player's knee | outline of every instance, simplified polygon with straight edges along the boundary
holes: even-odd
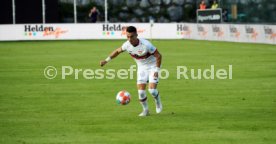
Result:
[[[139,100],[142,100],[146,98],[146,91],[144,90],[138,90]]]
[[[151,95],[155,97],[158,96],[158,92],[159,93],[157,89],[148,89],[148,90]]]

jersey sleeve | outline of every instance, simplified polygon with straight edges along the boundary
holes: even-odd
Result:
[[[126,42],[122,45],[121,49],[122,47],[122,51],[126,51],[127,49],[127,42]]]
[[[152,42],[150,42],[146,40],[145,39],[145,43],[147,47],[150,54],[152,54],[157,50],[156,47],[155,47],[150,43]]]

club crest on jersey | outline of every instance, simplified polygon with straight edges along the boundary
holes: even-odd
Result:
[[[139,49],[137,52],[138,57],[139,56],[141,56],[145,55],[146,51],[147,50]]]
[[[138,50],[138,54],[141,55],[143,51],[142,50]]]

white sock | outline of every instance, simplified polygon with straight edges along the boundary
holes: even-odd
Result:
[[[159,104],[160,100],[160,98],[159,91],[156,89],[148,89],[149,93],[154,97],[156,104]]]
[[[145,90],[138,90],[139,100],[142,106],[144,111],[147,110],[148,110],[147,98]]]

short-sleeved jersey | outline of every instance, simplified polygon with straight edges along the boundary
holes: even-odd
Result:
[[[127,41],[122,45],[122,49],[123,51],[127,51],[134,59],[136,62],[138,66],[142,66],[151,65],[156,63],[156,59],[153,55],[156,50],[156,48],[147,40],[143,39],[139,39],[139,43],[138,45],[134,47],[129,41]]]

